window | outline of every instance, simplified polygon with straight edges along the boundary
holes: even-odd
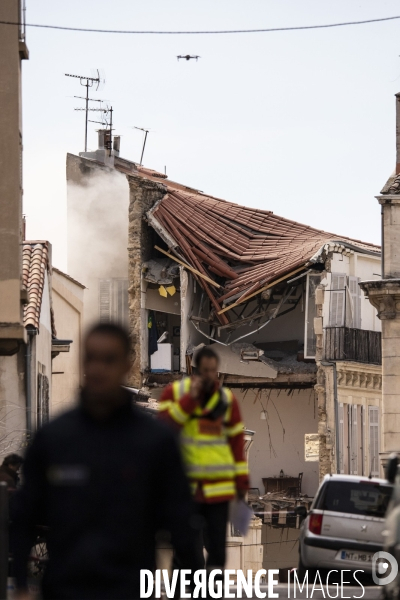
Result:
[[[115,321],[127,327],[129,318],[128,297],[128,279],[120,278],[111,278],[109,279],[103,279],[99,281],[99,312],[100,322],[105,323],[112,321]]]
[[[369,406],[369,469],[372,476],[379,476],[379,411],[378,407],[374,406]]]
[[[321,280],[321,275],[309,273],[306,280],[306,294],[305,337],[305,341],[304,354],[305,358],[314,358],[316,351],[316,338],[314,328],[314,318],[317,316],[315,300],[315,295],[316,289]]]
[[[367,515],[380,518],[384,517],[393,490],[392,486],[379,484],[374,482],[365,482],[329,481],[324,494],[321,498],[317,508],[334,512],[339,512],[362,515]]]
[[[365,475],[364,460],[364,450],[365,414],[364,407],[360,405],[340,403],[338,412],[339,426],[338,432],[339,436],[339,473],[361,475]]]
[[[352,276],[347,277],[345,274],[337,273],[332,273],[330,292],[330,310],[329,325],[332,327],[340,327],[361,328],[361,290],[359,284],[360,278]]]
[[[344,441],[345,437],[344,424],[344,406],[341,402],[339,405],[339,451],[338,449],[339,455],[339,473],[345,473],[344,454]],[[347,404],[346,407],[347,409]]]

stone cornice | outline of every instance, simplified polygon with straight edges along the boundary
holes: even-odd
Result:
[[[381,205],[386,204],[400,204],[400,194],[386,194],[382,195],[376,196],[376,198]]]
[[[400,318],[400,279],[385,279],[383,280],[374,280],[361,282],[360,285],[370,302],[377,310],[377,317],[382,320]]]
[[[357,370],[340,369],[340,366],[337,371],[338,383],[338,387],[346,387],[369,390],[382,390],[382,377],[380,373],[364,372]]]

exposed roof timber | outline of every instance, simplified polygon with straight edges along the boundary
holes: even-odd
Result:
[[[304,269],[303,266],[299,268],[267,285],[258,290],[246,297],[239,300],[235,303],[228,306],[221,310],[219,314],[223,313],[245,302],[255,296],[272,287]]]
[[[153,212],[157,206],[158,202],[155,206],[146,213],[146,217],[148,222],[167,245],[171,249],[177,248],[178,244],[157,219],[154,217]]]
[[[277,306],[273,311],[270,317],[256,329],[249,332],[231,341],[230,340],[231,331],[228,336],[226,343],[222,342],[211,335],[209,335],[202,331],[199,324],[206,321],[205,319],[189,317],[193,325],[199,333],[200,333],[205,337],[223,346],[229,346],[245,338],[258,332],[266,326],[274,319],[279,317],[295,309],[301,297],[301,294],[295,304],[289,309],[278,314],[280,309],[289,298],[296,287],[296,285],[287,288],[286,293],[282,295],[278,302]],[[218,328],[218,330],[225,329],[231,327],[234,329],[234,323],[230,323]],[[251,322],[261,318],[255,315],[252,318]],[[243,324],[244,320],[238,325]]]
[[[218,288],[222,287],[221,286],[210,278],[204,275],[186,263],[170,254],[170,253],[160,248],[159,246],[155,245],[154,248],[168,257],[202,278],[213,285],[214,286]]]

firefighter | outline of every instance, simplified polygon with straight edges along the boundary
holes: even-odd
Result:
[[[203,346],[195,357],[195,362],[197,374],[169,385],[164,390],[160,399],[160,417],[179,430],[182,454],[195,502],[199,521],[201,525],[198,540],[201,550],[204,542],[208,555],[207,562],[207,570],[224,568],[226,555],[225,551],[229,501],[235,498],[244,498],[249,485],[248,467],[244,450],[244,429],[238,403],[232,392],[227,388],[220,386],[218,378],[219,358],[210,346]]]

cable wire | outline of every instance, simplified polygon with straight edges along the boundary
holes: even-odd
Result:
[[[315,25],[268,28],[258,29],[218,30],[180,31],[137,30],[119,30],[99,29],[72,27],[57,25],[33,24],[34,23],[25,24],[18,22],[0,21],[0,24],[59,30],[70,31],[96,33],[127,34],[138,35],[204,35],[227,34],[258,33],[263,33],[287,31],[292,31],[309,30],[350,26],[389,21],[400,19],[400,15],[396,16],[364,20]]]

